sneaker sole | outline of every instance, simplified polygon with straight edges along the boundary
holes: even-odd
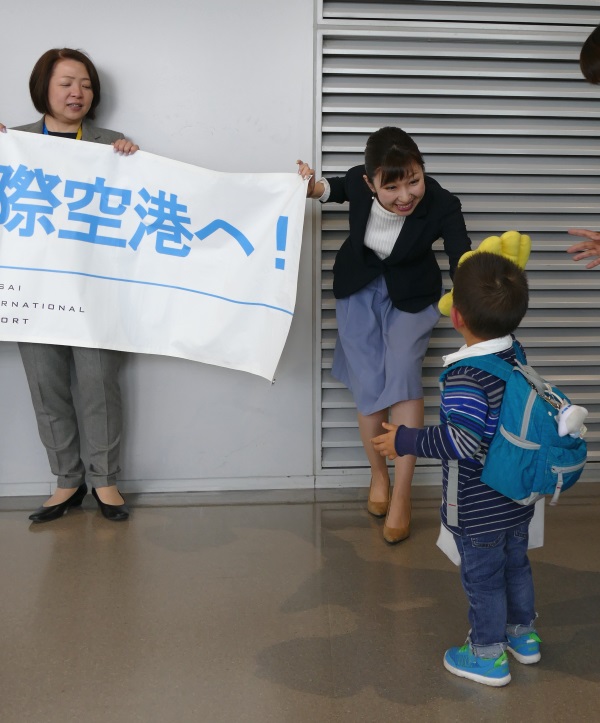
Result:
[[[444,666],[448,671],[457,676],[472,680],[482,684],[494,687],[501,687],[506,685],[511,681],[511,677],[510,673],[501,678],[491,678],[466,671],[454,667],[444,658]]]
[[[523,664],[533,664],[538,662],[541,658],[541,654],[540,652],[530,655],[524,655],[517,652],[508,645],[507,649],[515,658],[519,662]]]

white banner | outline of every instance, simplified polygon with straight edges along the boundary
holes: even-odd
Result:
[[[294,310],[307,185],[296,173],[240,174],[216,172],[140,151],[129,157],[120,156],[109,146],[9,130],[0,136],[0,340],[84,346],[175,356],[241,370],[272,380],[288,334]]]

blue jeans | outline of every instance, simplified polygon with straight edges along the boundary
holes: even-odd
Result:
[[[464,535],[455,537],[461,560],[461,580],[469,602],[470,640],[474,653],[481,657],[496,657],[506,649],[506,632],[508,627],[510,632],[518,626],[520,633],[531,632],[535,618],[533,578],[527,554],[529,521],[511,529],[473,536]]]

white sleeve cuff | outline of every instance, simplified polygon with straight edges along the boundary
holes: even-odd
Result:
[[[322,178],[318,181],[323,184],[324,188],[324,192],[318,199],[321,203],[325,203],[328,199],[330,195],[331,190],[330,185],[326,178]]]

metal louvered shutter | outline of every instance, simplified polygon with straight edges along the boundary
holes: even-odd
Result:
[[[566,232],[571,226],[600,230],[600,91],[582,80],[578,62],[581,44],[600,20],[600,2],[504,1],[367,2],[323,0],[318,7],[317,42],[317,173],[336,176],[362,161],[367,136],[385,125],[398,125],[413,136],[425,158],[427,172],[460,198],[474,249],[486,237],[514,228],[532,237],[533,250],[527,268],[531,292],[530,309],[518,332],[531,364],[578,403],[588,407],[589,478],[600,458],[600,331],[597,311],[600,306],[600,269],[590,271],[574,263],[565,250],[573,240]],[[320,474],[332,476],[368,467],[358,432],[355,409],[350,393],[330,375],[336,330],[331,274],[335,254],[348,233],[347,207],[328,203],[319,209],[321,278],[317,308],[320,315]],[[433,335],[423,368],[426,424],[437,424],[439,407],[438,379],[441,355],[455,351],[463,341],[443,318]],[[416,477],[425,482],[440,481],[436,461],[419,460]],[[438,241],[437,249],[447,288],[451,288],[447,259]]]

